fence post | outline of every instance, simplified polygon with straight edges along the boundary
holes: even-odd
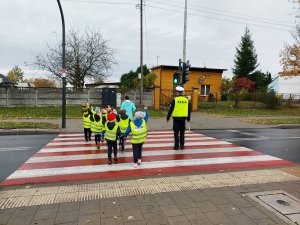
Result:
[[[254,91],[254,110],[256,107],[256,91]]]
[[[9,96],[8,98],[9,92],[9,87],[7,87],[6,90],[6,107],[10,106],[9,105]]]
[[[88,87],[88,95],[87,102],[90,103],[90,89]]]
[[[35,105],[37,108],[38,104],[38,88],[35,88]]]
[[[291,101],[292,95],[290,93],[290,95],[288,104],[290,109],[291,106]]]

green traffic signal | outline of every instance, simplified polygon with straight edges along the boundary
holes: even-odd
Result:
[[[173,85],[176,86],[178,85],[179,81],[179,74],[175,72],[173,75]]]

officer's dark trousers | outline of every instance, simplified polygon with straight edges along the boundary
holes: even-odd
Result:
[[[174,118],[173,123],[174,139],[175,140],[174,147],[179,147],[179,145],[180,143],[180,146],[184,146],[184,140],[185,124],[185,120],[175,120]]]

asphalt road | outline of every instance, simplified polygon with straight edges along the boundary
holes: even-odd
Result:
[[[228,130],[199,130],[195,131],[205,135],[218,138],[233,143],[256,150],[265,154],[271,155],[279,158],[288,160],[296,163],[300,163],[300,129],[278,129],[273,128],[271,129],[250,129]],[[49,134],[47,135],[30,135],[8,136],[0,136],[0,182],[2,181],[17,169],[28,159],[58,135],[54,134]]]
[[[10,136],[0,136],[0,182],[2,181],[11,174],[17,169],[28,159],[38,151],[50,141],[58,135],[56,134],[52,134],[50,135],[22,135],[14,136],[16,135]]]
[[[198,130],[197,132],[201,133],[207,136],[223,139],[229,142],[233,143],[256,150],[265,154],[284,159],[297,163],[300,163],[300,129],[287,129],[271,128],[269,129],[249,129],[227,130]]]

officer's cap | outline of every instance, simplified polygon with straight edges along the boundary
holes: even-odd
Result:
[[[184,90],[184,88],[180,86],[178,86],[174,89],[179,92],[183,92]]]

